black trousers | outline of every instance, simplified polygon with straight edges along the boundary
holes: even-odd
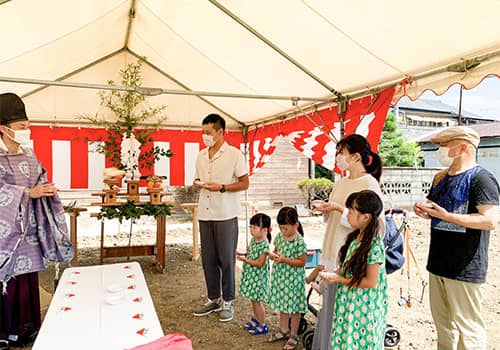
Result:
[[[35,272],[21,275],[11,278],[7,284],[7,294],[2,294],[0,288],[0,339],[6,340],[8,336],[21,339],[27,338],[40,329],[41,325],[40,303],[38,277],[38,272]]]

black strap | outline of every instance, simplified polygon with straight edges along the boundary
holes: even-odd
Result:
[[[394,236],[387,244],[386,246],[386,250],[393,247],[397,240],[401,235],[401,233],[406,225],[406,223],[403,223],[400,228],[399,228]]]
[[[401,235],[402,231],[406,228],[408,221],[406,214],[406,213],[403,209],[401,212],[404,216],[403,222],[399,228],[398,228],[396,233],[392,239],[388,242],[386,246],[386,250],[393,247],[393,246],[397,240]],[[391,216],[392,213],[392,209],[389,211],[388,211]],[[399,210],[395,209],[395,211],[397,210],[398,212],[396,213],[400,213]]]

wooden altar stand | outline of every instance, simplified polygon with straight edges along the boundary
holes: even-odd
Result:
[[[100,265],[101,263],[102,265],[105,258],[138,256],[156,256],[156,265],[162,273],[165,271],[166,263],[165,264],[166,250],[166,216],[161,216],[156,219],[156,242],[154,245],[124,246],[120,246],[108,247],[104,246],[105,226],[105,219],[101,219]],[[105,192],[100,192],[98,193],[92,193],[92,196],[97,196],[101,197],[101,202],[91,203],[92,206],[98,206],[102,207],[122,205],[126,203],[122,201],[118,201],[115,203],[104,203]],[[149,201],[135,201],[135,204],[138,206],[150,203]],[[129,196],[124,192],[119,192],[115,195],[119,198]],[[173,201],[164,201],[159,203],[160,204],[174,205]],[[171,195],[167,192],[161,192],[160,196]],[[149,193],[140,193],[139,196],[149,196]],[[92,213],[90,217],[98,217],[98,213]]]

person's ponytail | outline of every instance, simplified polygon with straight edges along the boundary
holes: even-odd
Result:
[[[366,171],[369,173],[379,182],[382,174],[382,161],[380,157],[377,153],[370,151],[369,152],[368,158],[365,164],[364,158],[363,160],[363,165]]]

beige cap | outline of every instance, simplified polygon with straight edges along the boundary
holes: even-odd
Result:
[[[451,127],[447,128],[431,138],[431,142],[438,145],[454,140],[463,140],[471,144],[477,148],[480,142],[480,138],[477,132],[470,128],[465,126],[457,126],[455,127]]]

